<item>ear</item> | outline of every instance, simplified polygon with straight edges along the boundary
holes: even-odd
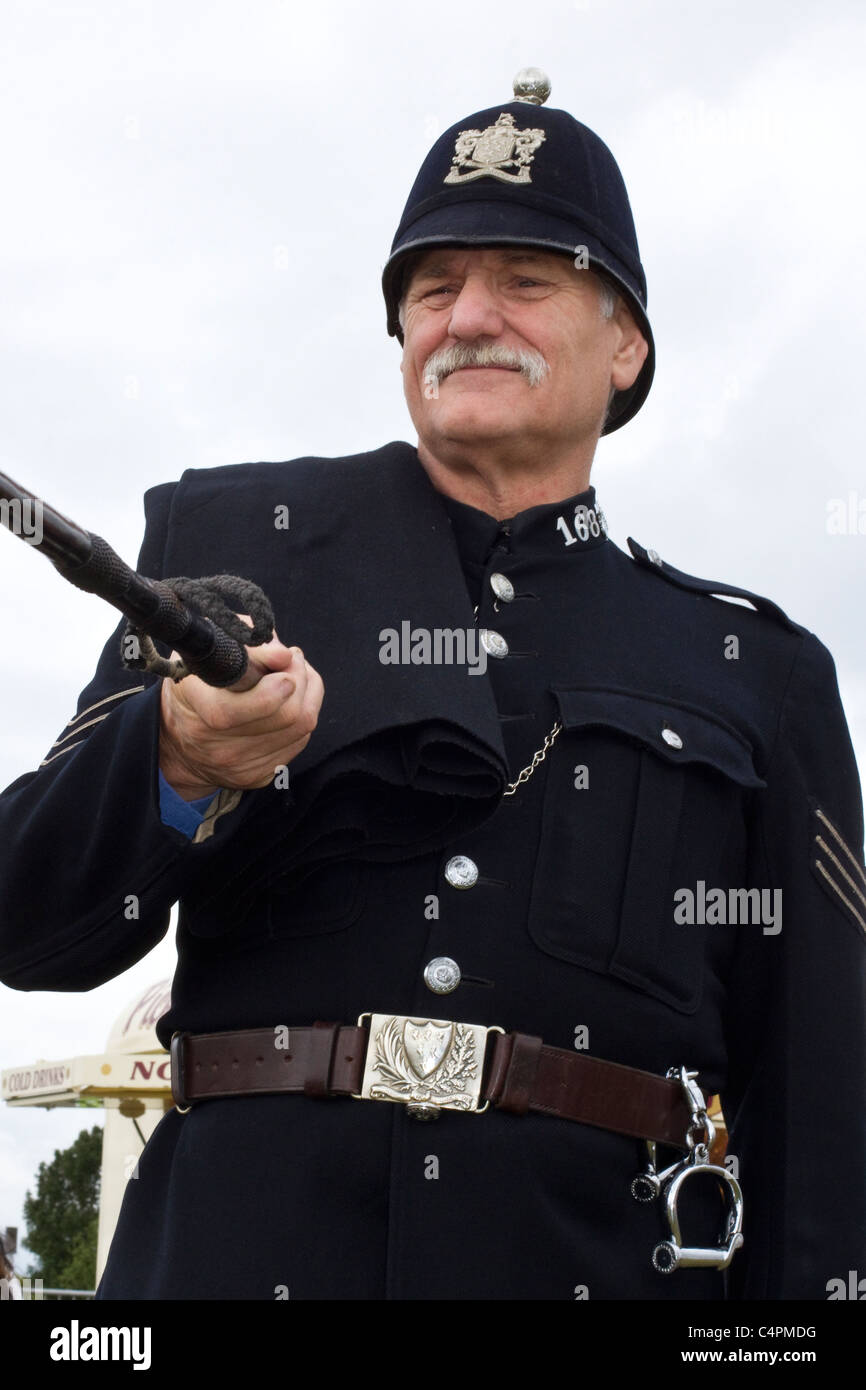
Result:
[[[617,390],[625,390],[631,387],[637,379],[648,355],[649,347],[625,299],[620,295],[612,321],[619,328],[619,341],[614,352],[611,369],[611,384]]]

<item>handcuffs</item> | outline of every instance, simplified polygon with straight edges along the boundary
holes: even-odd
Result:
[[[682,1067],[668,1069],[667,1078],[680,1081],[692,1114],[686,1136],[687,1155],[659,1173],[656,1164],[657,1143],[647,1140],[648,1167],[631,1182],[631,1194],[638,1202],[651,1202],[662,1196],[671,1237],[657,1244],[652,1255],[652,1263],[659,1272],[668,1274],[679,1268],[728,1268],[736,1250],[743,1245],[743,1199],[739,1182],[727,1169],[710,1162],[710,1152],[715,1136],[715,1127],[707,1114],[704,1096],[694,1080],[698,1074]],[[714,1178],[721,1189],[725,1203],[724,1223],[717,1248],[689,1246],[683,1243],[678,1211],[678,1200],[684,1184],[694,1177]]]

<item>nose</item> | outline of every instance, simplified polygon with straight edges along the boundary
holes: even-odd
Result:
[[[497,295],[481,276],[470,276],[466,278],[453,305],[448,327],[449,334],[459,340],[472,340],[484,337],[494,339],[500,336],[505,325]]]

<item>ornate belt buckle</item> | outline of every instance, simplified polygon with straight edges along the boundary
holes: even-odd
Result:
[[[481,1114],[490,1102],[479,1105],[487,1037],[492,1032],[504,1033],[504,1029],[435,1019],[365,1013],[357,1019],[360,1027],[365,1019],[370,1019],[369,1036],[361,1091],[354,1097],[407,1104],[409,1114],[420,1119],[436,1119],[443,1108]]]

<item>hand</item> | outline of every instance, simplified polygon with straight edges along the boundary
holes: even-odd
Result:
[[[162,683],[159,764],[166,781],[186,800],[195,800],[224,788],[261,789],[273,780],[277,767],[288,764],[305,748],[317,724],[324,693],[323,681],[298,647],[286,648],[275,635],[271,642],[248,650],[249,666],[246,675],[233,687],[218,689],[191,675],[176,683],[166,679]],[[253,621],[246,615],[238,615],[251,626]]]

